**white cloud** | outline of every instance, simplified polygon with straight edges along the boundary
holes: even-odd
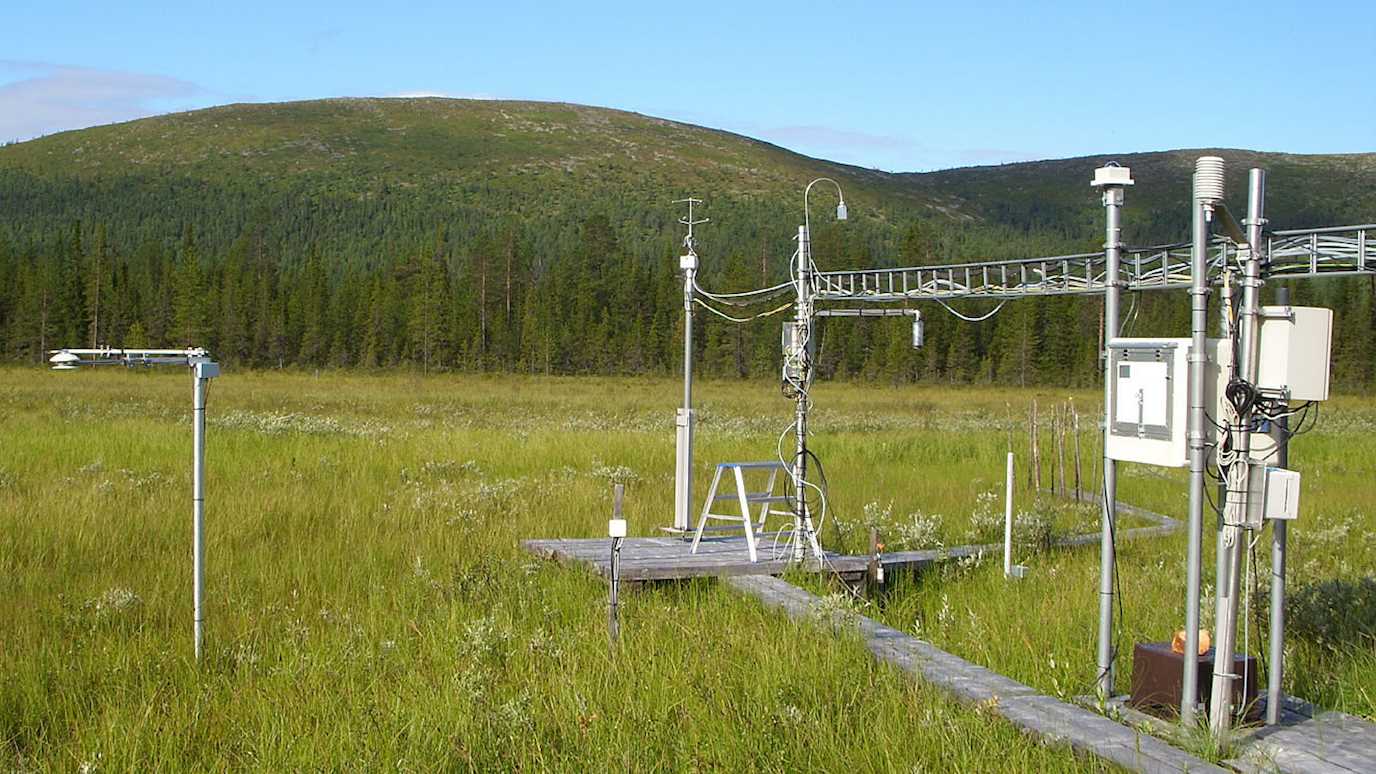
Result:
[[[421,90],[423,91],[410,91],[386,95],[390,98],[438,98],[480,100],[495,100],[499,97],[483,93],[455,93]]]
[[[28,139],[49,133],[127,120],[194,106],[213,96],[197,84],[166,76],[35,62],[0,60],[0,79],[11,78],[0,85],[0,141]]]

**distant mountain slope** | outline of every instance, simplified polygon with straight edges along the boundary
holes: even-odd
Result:
[[[1193,149],[1087,157],[957,169],[899,176],[913,189],[959,202],[961,211],[975,212],[990,220],[1031,230],[1047,228],[1076,232],[1090,222],[1101,224],[1096,197],[1085,195],[1093,169],[1111,160],[1132,168],[1135,184],[1127,196],[1126,224],[1129,232],[1144,239],[1171,240],[1183,236],[1188,227],[1188,202],[1195,159],[1204,154],[1220,155],[1228,161],[1228,194],[1237,212],[1245,211],[1247,169],[1258,166],[1268,171],[1267,212],[1274,228],[1338,225],[1376,220],[1376,153],[1319,155],[1298,155],[1227,149]]]
[[[1129,196],[1128,233],[1144,239],[1169,239],[1187,223],[1186,201],[1195,150],[1142,153],[966,168],[927,173],[890,174],[812,158],[736,134],[614,110],[555,103],[409,98],[405,99],[339,99],[289,103],[231,105],[63,133],[0,148],[0,222],[81,218],[160,220],[185,206],[168,205],[159,194],[175,190],[180,203],[217,208],[216,217],[243,222],[248,199],[268,198],[275,210],[293,201],[361,211],[377,201],[417,201],[438,214],[453,209],[486,210],[540,219],[588,208],[600,200],[620,206],[636,219],[671,210],[667,200],[689,193],[732,202],[753,201],[769,209],[794,210],[802,185],[821,174],[841,181],[861,217],[973,220],[1078,240],[1093,235],[1098,203],[1087,183],[1092,169],[1110,158],[1132,167],[1138,183]],[[1225,150],[1239,194],[1246,165],[1263,165],[1271,171],[1271,214],[1278,225],[1324,225],[1376,212],[1376,155],[1304,156]]]
[[[232,366],[383,366],[576,373],[669,373],[681,362],[680,197],[704,198],[711,223],[699,231],[703,286],[730,291],[775,284],[787,277],[805,185],[826,175],[843,186],[851,217],[844,225],[832,219],[833,191],[813,191],[813,253],[823,268],[963,261],[1095,249],[1103,243],[1103,213],[1089,179],[1106,156],[907,174],[884,173],[812,158],[740,135],[613,110],[564,104],[428,99],[338,99],[227,106],[74,131],[0,148],[0,358],[36,362],[55,343],[204,344]],[[841,320],[822,325],[818,373],[894,380],[1091,384],[1100,378],[1098,298],[1068,298],[1014,303],[990,321],[970,326],[930,306],[923,350],[914,352],[901,325]],[[1376,155],[1300,156],[1223,150],[1230,162],[1231,200],[1242,211],[1246,166],[1261,165],[1271,172],[1267,213],[1276,228],[1376,221]],[[1196,150],[1116,155],[1138,181],[1126,198],[1125,239],[1136,244],[1183,240],[1188,236],[1190,181]],[[1376,384],[1376,285],[1351,280],[1296,289],[1297,298],[1334,307],[1344,336],[1335,341],[1335,383]],[[778,372],[778,320],[739,327],[703,313],[698,344],[704,374],[760,377]],[[1187,319],[1185,294],[1145,294],[1130,305],[1133,331],[1169,336]],[[733,307],[735,316],[768,311]]]

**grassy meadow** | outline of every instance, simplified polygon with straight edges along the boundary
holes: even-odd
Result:
[[[588,572],[534,559],[518,549],[521,538],[605,535],[613,482],[624,482],[632,534],[649,534],[672,519],[674,380],[226,372],[209,391],[207,500],[208,588],[207,659],[197,667],[190,653],[190,376],[115,370],[68,373],[0,368],[0,675],[0,767],[20,770],[311,769],[797,770],[1079,770],[1100,765],[1030,739],[978,708],[964,707],[872,660],[860,644],[828,628],[792,622],[709,580],[643,589],[623,596],[621,648],[607,648],[605,585]],[[892,548],[985,542],[1000,528],[1003,457],[1010,440],[1024,463],[1026,404],[1067,398],[1057,391],[819,384],[815,389],[814,448],[826,466],[832,509],[821,535],[829,547],[858,552],[872,523]],[[1340,397],[1327,404],[1316,430],[1294,441],[1291,461],[1305,476],[1301,519],[1291,531],[1293,605],[1287,688],[1320,704],[1376,719],[1376,486],[1376,401]],[[1047,549],[1025,540],[1016,559],[1031,566],[1029,578],[1007,584],[995,556],[897,580],[882,598],[863,604],[834,597],[963,656],[1062,696],[1086,693],[1093,681],[1098,549]],[[699,387],[698,497],[716,461],[771,458],[791,411],[772,383],[707,382]],[[1168,638],[1182,618],[1184,535],[1122,543],[1119,551],[1124,607],[1120,685],[1126,688],[1132,641]],[[1095,529],[1098,511],[1036,498],[1019,470],[1020,535],[1042,538]],[[1187,497],[1183,472],[1127,465],[1120,477],[1122,499],[1181,518]],[[1097,474],[1092,421],[1082,417],[1086,479]],[[1099,400],[1089,392],[1073,396],[1088,415]],[[1262,587],[1269,541],[1257,544]],[[1250,641],[1256,653],[1265,637],[1253,624]]]

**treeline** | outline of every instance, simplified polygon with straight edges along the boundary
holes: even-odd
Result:
[[[229,366],[261,368],[413,368],[429,371],[638,374],[674,374],[682,361],[682,284],[672,223],[631,245],[605,215],[592,214],[568,228],[569,238],[557,240],[514,220],[456,233],[442,224],[416,233],[393,253],[343,261],[317,246],[285,247],[264,228],[247,227],[224,248],[206,248],[189,224],[174,241],[117,242],[102,224],[73,224],[40,237],[0,233],[0,352],[8,360],[40,364],[46,350],[67,346],[204,346]],[[820,376],[896,382],[935,381],[1088,386],[1098,381],[1102,306],[1097,297],[1013,300],[987,322],[965,323],[933,303],[920,304],[926,323],[926,347],[913,351],[907,319],[828,319],[820,322]],[[814,250],[824,268],[875,264],[885,250],[914,263],[938,263],[998,241],[1000,235],[913,220],[892,243],[872,226],[816,225]],[[1376,333],[1371,278],[1309,283],[1295,289],[1296,303],[1332,306],[1338,311],[1334,347],[1335,380],[1351,388],[1373,383]],[[705,375],[742,378],[772,376],[779,365],[779,326],[789,311],[746,324],[727,322],[698,307],[697,361]],[[732,239],[752,247],[716,257],[704,250],[703,285],[723,292],[772,285],[787,278],[788,260],[767,239]],[[1185,294],[1150,293],[1124,299],[1125,335],[1184,335],[1188,330]],[[969,302],[959,310],[980,315],[993,307],[989,302]],[[769,311],[769,307],[726,310],[735,316]]]

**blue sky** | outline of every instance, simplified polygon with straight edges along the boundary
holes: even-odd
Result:
[[[811,155],[883,169],[908,171],[1031,159],[1186,147],[1225,146],[1304,153],[1376,151],[1376,3],[1370,0],[1294,3],[1063,2],[823,3],[531,3],[515,0],[475,3],[232,2],[159,4],[15,2],[0,21],[0,140],[20,139],[60,130],[227,102],[418,94],[566,101],[626,109],[741,132]]]

